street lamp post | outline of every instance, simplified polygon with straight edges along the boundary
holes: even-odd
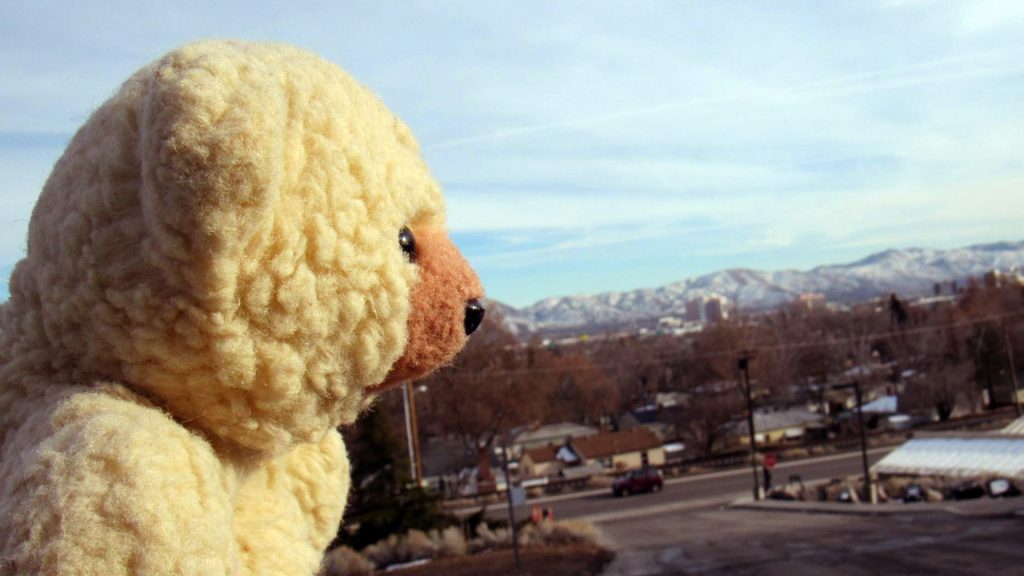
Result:
[[[514,508],[513,485],[509,470],[507,450],[507,440],[502,443],[502,452],[503,468],[506,485],[506,492],[510,529],[510,535],[512,542],[514,554],[516,574],[521,570],[521,566],[518,543],[516,522]]]
[[[862,406],[863,406],[861,389],[858,381],[854,380],[852,383],[836,385],[832,386],[833,389],[854,389],[857,415],[858,419],[862,461],[862,465],[866,495],[871,501],[872,487],[872,482],[869,471],[865,428],[864,424]]]
[[[748,425],[750,452],[753,482],[753,498],[756,501],[761,499],[761,491],[757,468],[756,447],[752,394],[750,383],[748,367],[749,365],[749,357],[745,355],[738,358],[738,365],[746,398],[747,406],[747,421]]]
[[[422,464],[420,456],[419,440],[415,401],[415,389],[412,381],[408,381],[402,385],[406,426],[407,441],[409,453],[410,465],[410,474],[418,486],[422,487],[423,477]]]
[[[1021,405],[1019,399],[1019,390],[1012,345],[1009,335],[1009,329],[1004,319],[1003,327],[1004,335],[1004,340],[1007,351],[1011,376],[1011,380],[1013,387],[1013,402],[1018,418],[1022,415]]]

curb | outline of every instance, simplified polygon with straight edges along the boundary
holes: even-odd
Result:
[[[727,469],[695,473],[672,478],[665,478],[664,482],[666,486],[707,480],[716,478],[750,474],[749,463],[744,465]],[[596,495],[606,494],[611,490],[609,486],[559,494],[547,495],[536,498],[528,498],[524,506],[550,503]],[[824,462],[835,461],[858,456],[860,452],[851,450],[781,462],[776,466],[775,470],[783,470],[793,467]],[[479,503],[446,509],[447,512],[458,515],[463,514],[471,514],[480,510],[483,505]],[[876,446],[868,449],[869,455],[891,451],[895,446]],[[729,501],[730,495],[724,495],[715,498],[721,502]],[[498,507],[506,506],[504,498],[492,504]]]
[[[775,512],[875,516],[902,514],[948,514],[967,517],[1000,517],[1024,515],[1024,499],[980,500],[956,502],[903,504],[904,503],[862,504],[854,504],[823,502],[777,501],[770,500],[755,502],[748,497],[731,502],[728,506],[729,509],[749,510],[767,512]]]

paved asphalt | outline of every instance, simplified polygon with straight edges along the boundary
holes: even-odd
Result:
[[[657,513],[645,516],[596,523],[606,544],[617,554],[602,576],[644,576],[688,574],[711,576],[742,575],[760,576],[977,575],[1024,574],[1024,547],[1020,546],[1020,534],[1024,533],[1023,499],[1015,498],[1004,501],[986,499],[967,503],[973,506],[951,511],[939,504],[914,504],[903,512],[861,515],[854,507],[839,513],[804,513],[791,511],[711,508]],[[980,506],[983,513],[971,513]]]
[[[798,576],[937,575],[1024,574],[1024,549],[1019,544],[1024,528],[1024,498],[1001,501],[987,499],[966,503],[964,508],[925,504],[879,513],[877,508],[842,507],[842,512],[782,511],[766,505],[732,508],[723,505],[751,495],[752,475],[749,467],[668,480],[662,493],[613,498],[609,489],[541,498],[517,509],[517,518],[523,518],[534,503],[553,508],[557,519],[584,518],[596,524],[604,544],[616,552],[616,558],[602,576],[650,576],[683,574],[718,575]],[[783,482],[791,475],[800,475],[804,483],[861,473],[861,453],[854,452],[779,464],[775,472],[776,483]],[[891,448],[869,450],[869,464],[881,459]],[[491,505],[490,515],[501,516],[507,509]]]
[[[610,488],[530,500],[527,504],[516,509],[517,520],[528,515],[530,507],[536,504],[552,508],[556,519],[585,518],[596,522],[673,510],[719,506],[740,497],[752,495],[752,473],[749,467],[667,480],[664,489],[659,493],[637,495],[619,498],[612,497]],[[852,452],[791,462],[780,462],[775,468],[773,482],[777,484],[784,483],[790,475],[799,475],[805,483],[812,481],[859,474],[862,469],[861,452]],[[876,462],[893,448],[876,448],[869,451],[869,464]],[[493,504],[489,510],[490,517],[507,517],[507,508]]]

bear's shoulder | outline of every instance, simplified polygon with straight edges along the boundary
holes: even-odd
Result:
[[[141,398],[114,384],[94,387],[61,387],[60,392],[33,397],[34,408],[17,428],[9,430],[5,441],[0,492],[2,530],[9,535],[6,546],[17,542],[17,548],[1,550],[4,561],[28,572],[43,566],[85,567],[89,573],[100,573],[108,567],[113,575],[134,564],[142,573],[161,572],[174,565],[178,572],[228,573],[237,558],[231,526],[231,478],[208,443]]]

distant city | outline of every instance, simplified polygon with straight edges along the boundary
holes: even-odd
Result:
[[[1024,241],[986,244],[948,250],[917,249],[887,250],[848,264],[823,265],[808,271],[760,271],[745,269],[729,269],[659,287],[620,292],[547,298],[525,308],[515,308],[493,300],[489,308],[502,317],[505,328],[525,341],[534,335],[558,338],[613,331],[687,333],[740,312],[756,312],[795,302],[811,308],[824,307],[842,309],[854,303],[895,293],[905,298],[915,299],[951,296],[971,277],[978,277],[993,271],[1008,275],[1019,275],[1024,266]]]

